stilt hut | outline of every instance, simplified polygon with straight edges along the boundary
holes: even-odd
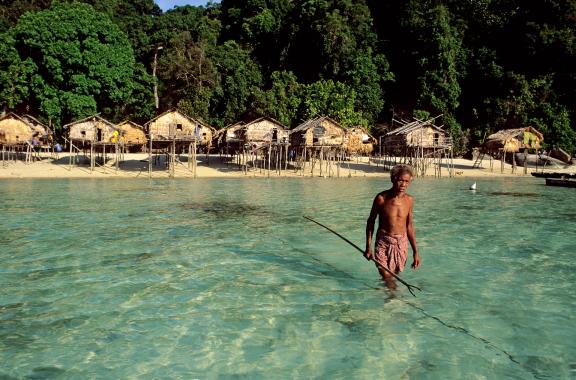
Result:
[[[41,136],[41,137],[48,136],[48,129],[41,124],[39,121],[37,125],[33,124],[24,117],[19,116],[11,112],[0,118],[0,143],[5,144],[26,144],[32,141],[34,135]]]
[[[387,133],[384,137],[383,146],[385,154],[393,157],[395,164],[398,157],[402,163],[406,163],[412,165],[415,170],[416,175],[425,175],[427,170],[431,165],[434,166],[436,176],[441,176],[442,159],[448,159],[449,174],[452,175],[453,161],[452,152],[453,144],[452,139],[441,127],[434,124],[435,119],[443,115],[440,115],[425,121],[416,119],[414,121],[394,120],[395,123],[400,123],[399,127]]]
[[[199,146],[208,154],[214,146],[213,141],[217,131],[215,128],[209,125],[201,120],[198,120],[199,126],[197,137],[199,138]]]
[[[272,166],[279,175],[283,167],[285,168],[287,164],[289,141],[289,131],[282,123],[270,117],[261,117],[246,124],[236,132],[244,147],[243,154],[251,156],[253,163],[259,160],[263,169],[267,166],[269,174]]]
[[[11,112],[0,117],[0,144],[2,148],[2,160],[13,158],[13,159],[24,158],[27,162],[31,161],[35,158],[39,158],[38,152],[43,151],[49,151],[51,147],[51,141],[52,131],[46,126],[29,115],[19,116]]]
[[[239,131],[241,141],[242,140],[246,143],[257,143],[288,142],[289,132],[286,126],[274,119],[269,117],[262,117],[245,124]]]
[[[95,115],[64,125],[63,129],[68,131],[68,138],[76,147],[83,148],[95,145],[113,145],[120,141],[121,131],[112,123],[97,115]]]
[[[346,139],[345,150],[347,154],[367,155],[371,154],[374,150],[374,146],[377,144],[377,140],[370,134],[366,128],[360,127],[352,127],[347,130],[347,137]]]
[[[544,138],[542,134],[532,127],[525,128],[509,129],[501,130],[487,137],[483,145],[486,152],[494,153],[503,152],[519,152],[524,149],[540,149]]]
[[[105,165],[112,152],[116,168],[118,171],[120,159],[122,158],[123,146],[122,131],[109,121],[97,115],[94,115],[65,125],[64,124],[63,129],[68,132],[69,148],[70,152],[69,159],[69,165],[79,162],[79,154],[82,152],[89,157],[91,172],[98,165]],[[100,153],[101,157],[97,157]]]
[[[117,128],[122,131],[122,140],[128,151],[135,152],[140,152],[146,147],[148,139],[147,138],[143,126],[128,120],[125,120],[117,125]]]
[[[221,151],[230,151],[234,148],[238,149],[242,144],[239,134],[239,130],[246,124],[240,121],[229,125],[217,131],[216,136],[217,145]]]
[[[228,163],[234,161],[240,166],[242,165],[241,160],[241,154],[244,150],[242,139],[241,141],[239,132],[245,123],[240,121],[222,128],[215,133],[213,144],[217,149],[220,155],[220,159]]]
[[[156,142],[163,146],[162,141],[173,141],[188,142],[195,141],[198,146],[211,146],[212,139],[216,132],[214,128],[182,113],[176,109],[171,109],[154,118],[147,122],[144,126],[152,141],[152,145],[156,145]]]
[[[302,172],[304,173],[307,160],[311,162],[311,173],[313,173],[317,162],[320,164],[320,175],[332,176],[332,163],[340,161],[344,152],[344,148],[346,140],[346,129],[337,122],[328,117],[320,117],[306,121],[291,131],[289,136],[291,148],[293,149],[293,155],[298,158]],[[325,172],[323,168],[323,164],[328,165]]]
[[[478,167],[481,163],[482,159],[485,154],[501,159],[501,171],[504,171],[504,166],[507,156],[511,158],[512,164],[512,171],[514,172],[516,165],[516,153],[524,152],[524,160],[525,174],[527,171],[527,156],[529,151],[539,150],[544,139],[544,135],[532,127],[524,127],[526,128],[507,129],[501,130],[487,137],[480,149],[479,158],[477,159]]]
[[[216,132],[215,129],[207,124],[186,115],[174,108],[167,111],[148,121],[144,126],[148,134],[150,153],[155,149],[161,149],[167,156],[170,175],[173,176],[176,164],[180,162],[176,154],[188,151],[188,169],[195,173],[196,163],[196,153],[199,148],[203,149],[207,155],[212,145],[212,140]],[[151,165],[152,159],[150,159],[149,172],[151,173]]]

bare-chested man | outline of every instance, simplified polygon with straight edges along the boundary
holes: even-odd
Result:
[[[413,262],[411,267],[414,269],[420,267],[420,258],[416,242],[415,231],[413,225],[413,199],[406,191],[412,179],[413,175],[411,167],[407,165],[396,165],[391,171],[392,188],[380,193],[375,197],[366,227],[366,247],[364,255],[367,260],[373,260],[388,288],[392,290],[397,289],[393,277],[385,268],[396,274],[402,271],[406,262],[408,253],[408,242],[410,243],[413,253]],[[378,215],[379,221],[374,252],[372,250],[372,238],[375,222]]]

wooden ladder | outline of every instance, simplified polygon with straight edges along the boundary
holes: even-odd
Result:
[[[485,153],[480,151],[473,165],[473,168],[481,168],[482,161],[484,157]]]

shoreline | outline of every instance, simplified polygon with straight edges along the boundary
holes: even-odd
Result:
[[[70,166],[68,153],[61,153],[56,157],[52,157],[48,154],[44,154],[41,159],[27,164],[23,160],[13,161],[0,161],[0,179],[35,179],[96,178],[303,178],[319,177],[342,178],[365,177],[389,177],[389,172],[385,170],[379,158],[362,157],[334,165],[330,168],[325,167],[322,176],[317,166],[312,173],[308,164],[303,176],[302,171],[291,168],[279,172],[274,170],[260,169],[252,169],[245,173],[237,164],[225,161],[217,154],[210,155],[207,161],[206,155],[198,155],[198,162],[195,175],[186,162],[178,162],[176,166],[172,177],[167,169],[164,161],[153,166],[151,177],[148,171],[148,153],[125,153],[123,161],[120,161],[117,168],[116,163],[111,160],[104,165],[98,165],[91,172],[89,162],[79,165]],[[504,172],[501,173],[501,161],[493,161],[493,170],[489,170],[489,161],[485,160],[482,164],[483,168],[473,168],[474,160],[457,158],[453,160],[454,168],[454,178],[463,177],[495,177],[527,177],[532,178],[531,173],[536,171],[541,172],[542,168],[529,167],[524,175],[524,167],[516,167],[515,173],[512,173],[512,165],[504,163]],[[565,167],[547,167],[544,171],[572,173],[576,171],[576,165]],[[441,167],[441,178],[450,178],[447,166],[444,162]],[[425,177],[435,177],[435,168],[431,166],[428,170]],[[327,169],[331,171],[327,176]]]

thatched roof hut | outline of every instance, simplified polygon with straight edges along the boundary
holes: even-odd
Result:
[[[290,133],[290,142],[292,146],[306,147],[319,146],[341,146],[345,143],[346,129],[335,121],[328,117],[317,117],[319,118],[309,120],[294,128]]]
[[[432,123],[435,118],[426,121],[418,120],[407,122],[401,126],[387,133],[384,137],[383,145],[387,148],[421,148],[425,149],[442,148],[447,148],[452,146],[452,139],[442,128],[437,126]]]
[[[487,152],[496,152],[500,151],[507,152],[518,152],[524,149],[540,149],[542,143],[544,139],[543,135],[538,131],[532,127],[527,127],[525,128],[507,129],[499,131],[487,137],[482,146]]]
[[[241,121],[229,125],[217,131],[216,134],[217,143],[219,146],[230,145],[237,145],[241,144],[240,134],[239,131],[244,127],[245,123]]]
[[[125,120],[117,125],[116,127],[122,131],[123,142],[127,145],[138,145],[142,146],[146,145],[148,140],[145,132],[143,127],[129,120]]]
[[[360,127],[352,127],[347,130],[347,136],[345,145],[345,149],[348,154],[370,154],[374,151],[374,147],[377,143],[377,140],[370,134],[366,128]]]
[[[35,126],[23,117],[19,116],[11,112],[0,118],[0,143],[5,144],[25,144],[33,139],[33,137],[37,137],[40,139],[47,136],[49,132],[48,128],[42,125],[38,122],[39,124]]]
[[[28,114],[26,114],[21,116],[21,118],[28,122],[40,136],[47,138],[48,136],[53,135],[53,133],[52,129],[32,116]]]
[[[68,131],[69,140],[76,144],[97,143],[112,143],[115,137],[121,136],[121,131],[112,123],[97,115],[95,115],[64,125],[63,128]]]
[[[180,141],[192,141],[196,139],[200,145],[210,146],[213,138],[216,132],[214,128],[200,121],[186,115],[175,109],[171,109],[159,115],[147,122],[144,126],[150,136],[155,140],[170,140],[174,139]]]
[[[244,125],[239,131],[241,137],[245,143],[256,142],[264,143],[279,142],[288,142],[289,132],[286,126],[274,119],[269,117],[261,117]]]

